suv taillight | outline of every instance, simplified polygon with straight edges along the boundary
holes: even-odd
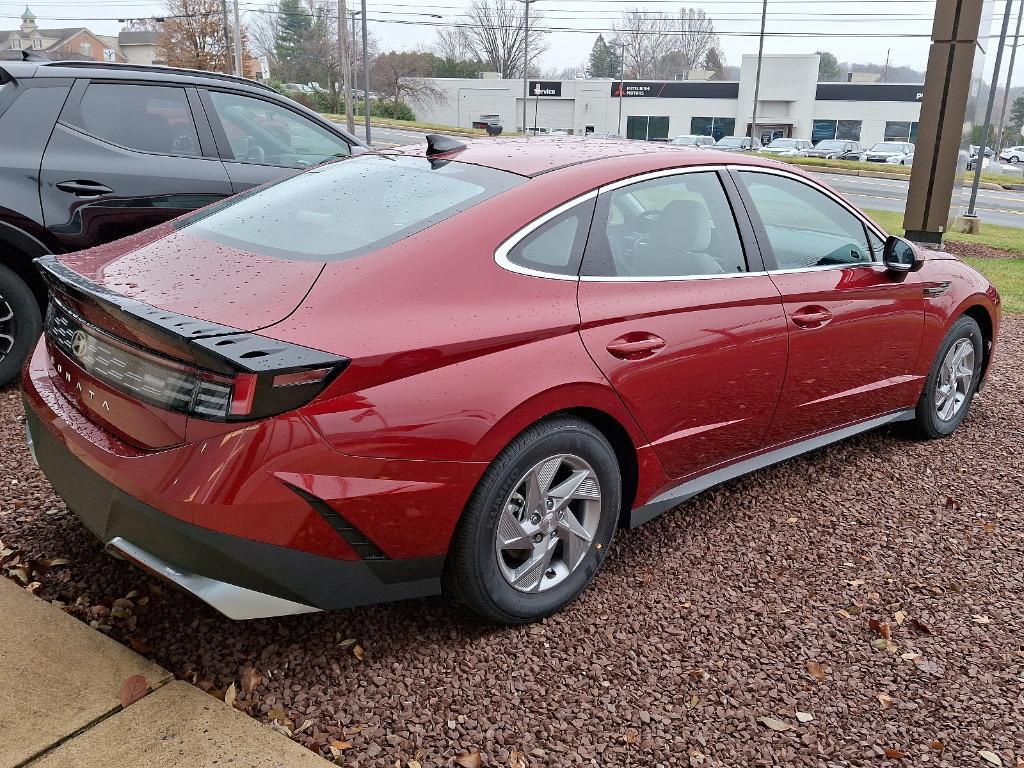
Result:
[[[195,359],[209,365],[203,367],[166,357],[125,342],[90,324],[57,300],[52,298],[47,315],[46,335],[52,345],[91,376],[115,390],[145,403],[198,418],[216,421],[243,421],[274,415],[298,408],[316,397],[349,363],[345,358],[243,332],[200,338],[183,339]]]

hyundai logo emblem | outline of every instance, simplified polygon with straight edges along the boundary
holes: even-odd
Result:
[[[86,353],[88,344],[87,334],[80,330],[76,330],[72,337],[71,344],[72,350],[75,356],[80,358]]]

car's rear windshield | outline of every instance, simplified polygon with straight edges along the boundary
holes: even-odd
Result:
[[[351,258],[385,247],[527,181],[523,176],[480,166],[414,157],[369,154],[318,167],[248,195],[241,195],[185,221],[183,230],[198,237],[252,253],[293,260],[336,261]]]
[[[832,149],[841,149],[845,144],[845,142],[838,140],[822,140],[814,147],[817,149],[821,149],[825,150]]]

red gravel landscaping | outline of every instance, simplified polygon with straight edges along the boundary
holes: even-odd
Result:
[[[874,432],[710,491],[641,529],[620,532],[598,578],[573,607],[537,625],[513,629],[486,627],[460,609],[435,599],[309,616],[235,623],[107,555],[54,495],[24,448],[22,405],[16,388],[0,392],[0,532],[9,576],[29,581],[31,589],[215,695],[236,694],[235,705],[323,754],[351,766],[472,765],[479,750],[482,765],[529,766],[593,765],[820,766],[923,764],[938,766],[1024,766],[1024,417],[1024,318],[1010,318],[1004,326],[996,369],[960,431],[948,441],[911,443],[892,430]],[[68,558],[37,566],[41,573],[17,567],[20,558]]]

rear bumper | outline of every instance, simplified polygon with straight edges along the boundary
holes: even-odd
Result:
[[[26,402],[27,425],[37,461],[56,491],[82,521],[112,552],[181,587],[231,618],[246,619],[357,606],[439,593],[443,556],[388,560],[339,560],[206,529],[167,515],[124,492],[86,465],[69,450]]]

